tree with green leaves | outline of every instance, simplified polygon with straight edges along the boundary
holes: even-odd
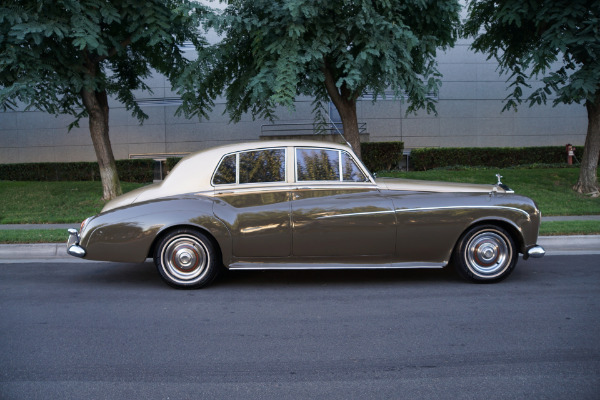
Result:
[[[553,105],[579,103],[585,105],[588,115],[588,128],[578,181],[573,190],[598,196],[597,170],[600,151],[600,3],[596,0],[556,0],[550,1],[534,0],[530,1],[514,0],[474,0],[469,3],[469,16],[464,28],[465,35],[475,38],[471,46],[477,51],[487,53],[498,61],[501,75],[508,72],[511,90],[503,110],[515,108],[524,101],[532,105],[545,103],[551,97]],[[529,81],[541,78],[540,86],[535,89]]]
[[[109,115],[108,96],[114,96],[141,122],[148,117],[138,105],[133,94],[134,90],[150,90],[143,80],[155,69],[175,83],[188,62],[178,46],[189,40],[199,49],[206,43],[197,31],[207,8],[187,0],[4,0],[0,6],[0,106],[5,109],[16,107],[17,102],[25,103],[26,109],[39,109],[54,115],[69,114],[74,117],[73,127],[83,117],[89,117],[89,129],[99,165],[103,186],[103,199],[108,200],[120,194],[121,190],[109,137]]]
[[[209,95],[213,98],[224,92],[226,99],[226,111],[234,121],[239,121],[243,113],[250,112],[255,117],[273,119],[275,106],[286,106],[293,109],[294,99],[301,94],[315,99],[315,106],[331,100],[341,116],[344,136],[360,157],[360,145],[356,105],[357,99],[367,91],[376,99],[392,91],[395,98],[406,97],[409,101],[409,112],[424,108],[430,111],[434,110],[434,100],[427,94],[438,91],[440,81],[435,59],[437,49],[451,47],[456,40],[460,6],[457,0],[390,0],[384,1],[330,0],[230,0],[224,11],[209,23],[222,37],[222,41],[212,47],[210,54],[200,57],[188,74],[194,78],[189,81],[199,97]],[[183,107],[187,115],[194,115],[195,109]]]

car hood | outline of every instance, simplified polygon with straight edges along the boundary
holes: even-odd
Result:
[[[448,182],[429,181],[408,179],[392,178],[377,178],[376,182],[380,188],[390,190],[416,191],[425,192],[479,192],[488,193],[494,191],[501,193],[507,192],[505,190],[496,185],[486,184],[475,184]]]

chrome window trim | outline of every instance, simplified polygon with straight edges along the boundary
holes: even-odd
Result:
[[[324,183],[341,182],[342,175],[340,167],[339,160],[341,155],[340,153],[340,149],[336,149],[324,147],[307,147],[301,146],[303,147],[294,147],[294,155],[295,153],[294,164],[295,171],[294,182],[297,183],[309,183],[322,182]],[[300,181],[298,178],[298,150],[322,150],[336,152],[338,153],[338,166],[340,179],[334,180],[310,180]]]
[[[341,163],[342,156],[344,153],[347,154],[350,159],[358,168],[362,173],[368,180],[369,181],[374,183],[369,173],[365,173],[366,167],[363,166],[362,163],[358,162],[359,160],[355,158],[353,154],[345,150],[339,150],[343,153],[342,154],[340,157],[340,161]],[[343,182],[366,183],[368,181],[355,182],[357,181],[344,181],[343,178],[343,170],[342,172],[342,177],[341,175],[342,182]]]
[[[343,149],[339,149],[315,146],[314,147],[308,146],[293,146],[294,158],[294,166],[293,164],[294,172],[294,183],[303,184],[307,184],[321,182],[330,184],[336,182],[345,184],[372,184],[377,185],[372,175],[360,160],[353,153]],[[302,181],[298,181],[298,157],[297,150],[328,150],[338,152],[339,160],[339,171],[340,175],[339,180],[324,180]],[[343,153],[347,154],[354,163],[368,180],[363,182],[347,181],[343,181],[343,170],[342,157]]]
[[[302,181],[300,182],[295,182],[290,185],[294,190],[332,190],[369,189],[369,188],[380,191],[379,190],[378,186],[370,182],[351,182],[347,181],[343,182],[335,181]]]
[[[236,180],[235,184],[238,185],[239,185],[239,179],[240,161],[240,152],[237,152],[235,153],[236,157]]]
[[[288,192],[294,189],[286,182],[275,182],[273,183],[252,183],[247,185],[253,185],[248,187],[245,183],[243,186],[238,186],[230,185],[227,187],[222,187],[220,186],[214,190],[213,194],[216,196],[223,195],[253,193],[281,192]]]
[[[342,156],[342,151],[340,150],[338,150],[338,162],[339,178],[340,182],[344,182],[343,177],[344,173],[343,169]]]
[[[263,147],[254,149],[240,150],[235,152],[231,152],[223,155],[219,161],[211,176],[210,185],[215,188],[228,187],[236,185],[242,185],[271,184],[276,184],[287,183],[287,162],[288,158],[287,151],[287,147],[275,146],[277,147]],[[284,155],[284,179],[280,181],[268,182],[254,182],[240,183],[240,154],[244,153],[262,151],[267,151],[270,150],[279,150],[283,151]],[[235,169],[236,177],[236,183],[218,184],[214,184],[214,179],[215,175],[224,159],[233,154],[235,154],[236,160],[236,165]]]
[[[227,153],[222,156],[214,169],[210,180],[210,185],[214,187],[226,185],[233,185],[237,184],[238,180],[237,171],[238,171],[237,152],[230,152],[232,153]],[[215,176],[223,161],[226,158],[231,155],[236,155],[236,181],[235,183],[215,184],[214,181]]]

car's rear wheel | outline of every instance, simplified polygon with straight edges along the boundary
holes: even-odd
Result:
[[[201,288],[211,283],[217,275],[220,267],[219,255],[212,241],[202,233],[193,229],[182,228],[170,232],[161,238],[155,250],[154,261],[161,276],[169,285],[179,288]]]
[[[509,276],[515,268],[518,258],[514,240],[507,231],[498,226],[492,225],[481,225],[468,230],[461,238],[454,251],[453,258],[454,265],[460,276],[467,280],[475,282],[498,282]]]

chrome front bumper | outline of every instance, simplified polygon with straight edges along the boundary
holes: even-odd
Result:
[[[67,244],[67,252],[69,255],[81,258],[85,257],[86,253],[85,249],[79,245],[80,238],[77,230],[72,228],[68,230],[69,238]]]
[[[540,258],[544,256],[545,252],[544,248],[538,245],[537,245],[533,247],[529,249],[528,249],[525,255],[525,259],[529,257],[536,258]]]

